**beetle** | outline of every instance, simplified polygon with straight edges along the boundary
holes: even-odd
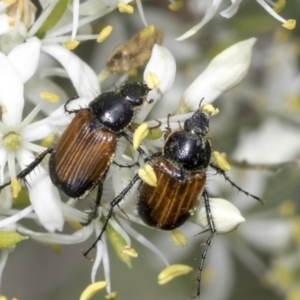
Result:
[[[211,106],[203,105],[202,107],[200,102],[199,109],[188,119],[184,123],[183,127],[172,131],[167,129],[165,143],[162,151],[149,156],[144,159],[145,162],[149,162],[153,169],[157,180],[155,185],[151,185],[142,180],[139,184],[137,199],[137,212],[142,221],[149,226],[162,230],[173,230],[184,224],[197,208],[202,197],[204,201],[210,234],[207,238],[199,267],[198,277],[197,296],[200,296],[200,284],[202,271],[207,252],[211,244],[212,239],[216,231],[210,206],[208,193],[205,188],[206,178],[206,172],[209,166],[220,174],[235,187],[246,194],[260,201],[259,198],[245,191],[232,182],[223,170],[211,161],[212,146],[208,137],[209,123],[210,116],[212,115]],[[112,215],[114,207],[118,205],[130,190],[140,178],[137,173],[130,182],[118,196],[111,201],[109,210],[101,232],[94,244],[86,251],[82,254],[86,257],[90,251],[94,248],[106,229],[108,222]]]
[[[107,174],[109,167],[112,163],[116,150],[118,138],[124,136],[131,144],[131,137],[124,131],[131,123],[135,115],[137,108],[142,105],[147,95],[150,90],[145,83],[138,82],[124,83],[120,88],[114,91],[109,91],[101,94],[91,101],[87,108],[69,111],[67,108],[68,103],[75,99],[70,99],[65,105],[65,111],[69,113],[75,113],[75,116],[69,125],[60,137],[55,145],[50,147],[40,154],[36,159],[17,175],[17,179],[25,179],[26,176],[39,165],[47,154],[51,154],[49,162],[49,174],[53,184],[66,195],[73,198],[81,198],[98,186],[95,206],[86,223],[89,224],[97,215],[97,209],[100,204],[103,187],[103,183]],[[0,186],[0,190],[11,183],[9,182]]]

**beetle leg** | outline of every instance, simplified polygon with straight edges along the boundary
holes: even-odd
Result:
[[[216,171],[217,173],[222,175],[226,181],[227,181],[234,187],[239,191],[245,194],[246,195],[251,197],[259,201],[262,205],[263,203],[263,201],[258,197],[246,191],[233,182],[228,176],[225,171],[220,168],[216,165],[212,163],[209,163],[210,167]]]
[[[32,162],[23,170],[16,176],[16,179],[21,179],[25,180],[25,177],[35,169],[42,161],[46,155],[51,153],[53,151],[53,147],[50,147],[47,149],[35,158],[33,162]],[[8,182],[0,186],[0,190],[1,190],[5,187],[11,184],[11,182]]]
[[[64,106],[64,108],[65,112],[66,112],[70,114],[79,112],[81,109],[73,110],[69,110],[68,111],[67,106],[70,102],[79,98],[79,96],[74,96],[74,97],[68,100],[67,101]]]
[[[117,197],[113,199],[110,203],[110,207],[105,221],[102,229],[99,235],[96,240],[88,250],[83,253],[83,256],[87,258],[89,258],[87,256],[92,249],[95,248],[97,243],[101,240],[102,236],[106,230],[107,226],[109,221],[112,216],[114,208],[119,205],[119,204],[130,190],[139,179],[139,177],[137,173],[130,182]]]
[[[201,261],[199,266],[198,269],[197,284],[198,282],[197,289],[197,297],[201,296],[200,295],[200,288],[201,276],[204,264],[208,250],[210,247],[212,240],[213,237],[216,232],[216,230],[213,219],[212,215],[209,201],[209,197],[207,191],[204,189],[202,196],[203,196],[204,200],[206,215],[210,232],[210,234],[207,239],[205,243],[205,247],[202,253],[201,257]]]
[[[114,164],[120,168],[131,168],[135,166],[140,166],[139,162],[134,162],[136,163],[126,165],[118,164],[117,162],[113,161],[113,165]]]

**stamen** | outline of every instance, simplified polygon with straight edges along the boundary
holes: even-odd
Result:
[[[55,103],[59,101],[59,96],[55,94],[48,92],[42,92],[41,94],[40,92],[40,97],[43,99],[52,103]]]
[[[293,30],[296,26],[296,20],[294,19],[290,19],[286,21],[282,26],[287,29],[289,30]]]
[[[100,43],[106,40],[107,38],[111,33],[113,29],[113,27],[109,25],[105,27],[100,31],[100,32],[97,38],[97,42]]]
[[[19,193],[21,190],[21,186],[19,182],[16,178],[12,178],[11,180],[11,184],[12,194],[14,198],[17,198],[19,194]]]
[[[173,230],[171,233],[171,238],[175,246],[179,247],[183,247],[186,246],[187,242],[187,238],[186,237],[181,231],[177,230]]]
[[[230,164],[227,161],[225,157],[225,154],[221,154],[220,152],[216,151],[215,150],[212,154],[212,156],[218,167],[224,171],[229,171],[231,168]]]
[[[151,90],[158,86],[160,84],[160,80],[158,78],[155,73],[151,72],[148,72],[146,75],[146,83],[149,89],[151,89]]]
[[[177,277],[188,273],[192,271],[194,269],[189,266],[180,264],[174,264],[176,265],[172,265],[166,268],[162,271],[160,273],[158,276],[158,284],[163,285]]]
[[[157,179],[156,175],[152,166],[148,164],[145,164],[144,167],[139,169],[138,172],[139,177],[146,183],[151,186],[154,186],[154,188],[157,184]]]
[[[80,297],[80,300],[88,300],[98,292],[102,290],[108,286],[107,282],[103,281],[100,281],[93,283],[88,286],[83,292]]]
[[[80,43],[80,41],[76,40],[70,40],[72,41],[67,41],[63,43],[64,47],[70,50],[72,50],[76,48]]]
[[[134,7],[130,5],[123,3],[118,3],[118,8],[120,13],[134,14],[133,13],[134,11]]]
[[[135,151],[138,147],[139,147],[141,143],[146,137],[149,133],[149,126],[147,122],[140,124],[136,130],[135,131],[133,137],[133,147]]]
[[[172,1],[168,6],[171,11],[179,11],[183,6],[183,2],[182,0],[178,0],[176,1]]]

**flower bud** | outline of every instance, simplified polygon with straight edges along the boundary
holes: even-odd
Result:
[[[214,222],[215,228],[218,233],[226,233],[236,229],[239,225],[241,223],[245,221],[245,218],[241,214],[237,207],[228,201],[224,199],[218,198],[211,198],[209,199],[212,216]],[[194,215],[191,220],[193,222],[201,226],[206,229],[208,228],[208,224],[204,202],[202,201],[199,208]]]

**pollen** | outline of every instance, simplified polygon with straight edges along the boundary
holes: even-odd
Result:
[[[175,246],[180,247],[185,247],[187,243],[187,239],[186,237],[181,231],[177,230],[173,230],[171,233],[171,237],[172,241],[173,242]]]
[[[67,41],[63,43],[64,47],[68,49],[68,50],[72,50],[76,48],[77,48],[77,46],[81,43],[77,40],[70,40],[72,41]]]
[[[151,36],[155,31],[155,27],[152,25],[148,25],[150,26],[145,27],[140,34],[140,37],[143,38],[147,38]]]
[[[202,106],[201,109],[202,110],[206,112],[210,115],[213,116],[217,114],[218,112],[219,114],[219,109],[214,107],[212,104],[206,104]]]
[[[179,11],[183,6],[183,2],[182,0],[179,0],[175,1],[171,1],[173,2],[168,5],[168,6],[171,11]]]
[[[212,156],[216,163],[218,167],[224,171],[229,171],[231,168],[230,164],[227,161],[225,157],[225,154],[221,154],[220,152],[216,151],[215,150],[212,154]]]
[[[136,258],[137,256],[138,258],[138,254],[135,249],[128,246],[126,246],[122,251],[121,249],[121,253],[124,254],[128,255],[128,256]]]
[[[179,276],[184,275],[192,271],[194,269],[189,266],[181,264],[176,264],[168,267],[159,273],[158,278],[158,284],[162,285],[167,283],[175,278]]]
[[[39,96],[44,100],[49,101],[47,102],[55,103],[59,101],[60,97],[58,95],[48,92],[41,92]]]
[[[12,194],[14,198],[17,198],[21,190],[21,186],[19,182],[16,178],[12,178],[14,179],[11,179],[11,184]]]
[[[286,4],[286,0],[279,0],[274,4],[273,9],[276,13],[280,13],[284,8]]]
[[[282,26],[287,29],[289,30],[293,30],[296,26],[296,20],[294,19],[290,19],[286,21]]]
[[[111,292],[111,293],[106,295],[105,298],[107,300],[115,300],[117,296],[117,293],[115,292]]]
[[[130,5],[123,3],[118,3],[118,8],[120,13],[134,14],[133,13],[134,11],[134,7]]]
[[[146,79],[145,80],[148,87],[148,88],[152,90],[153,89],[159,85],[160,84],[160,80],[159,79],[156,75],[156,74],[152,72],[148,72],[146,75]]]
[[[141,143],[146,137],[149,133],[149,127],[148,123],[143,123],[138,126],[138,127],[135,131],[133,137],[133,147],[135,151],[138,147],[139,147]]]
[[[92,298],[96,293],[102,290],[108,286],[107,282],[103,281],[99,281],[89,285],[83,292],[81,295],[79,300],[88,300]]]
[[[157,178],[155,173],[154,170],[151,165],[147,164],[145,164],[144,168],[140,168],[138,171],[138,174],[141,179],[142,180],[149,185],[155,187],[157,184]]]
[[[109,25],[105,27],[100,31],[100,32],[97,38],[97,43],[100,43],[106,40],[111,33],[113,29],[113,27]]]

